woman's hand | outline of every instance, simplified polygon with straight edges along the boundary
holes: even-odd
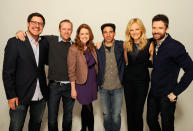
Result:
[[[77,93],[75,87],[75,82],[71,82],[71,97],[74,99],[78,98],[77,97]]]
[[[124,53],[124,58],[126,65],[128,65],[128,61],[127,52],[127,48],[125,42],[123,43]]]
[[[152,41],[149,48],[150,59],[153,63],[153,57],[154,47],[154,43]]]

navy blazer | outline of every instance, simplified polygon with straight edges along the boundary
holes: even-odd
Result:
[[[153,64],[153,68],[151,76],[151,85],[150,94],[154,95],[155,96],[166,96],[170,93],[173,92],[176,96],[183,92],[189,85],[193,79],[193,64],[192,60],[186,51],[184,46],[179,42],[175,40],[168,34],[166,38],[162,43],[158,50],[157,54],[156,56],[155,51],[154,49]],[[184,74],[179,82],[177,81],[179,73],[179,72],[181,68],[184,70]]]
[[[117,65],[119,76],[119,78],[122,84],[123,78],[123,74],[125,65],[124,56],[123,41],[115,40],[115,41],[114,45],[115,43],[114,51],[116,59]],[[104,76],[106,61],[105,48],[106,47],[102,44],[100,48],[101,49],[96,49],[96,51],[98,59],[98,70],[97,81],[99,86],[101,86],[103,84],[104,80]]]
[[[28,39],[26,35],[26,39],[24,42],[14,37],[9,39],[5,48],[3,67],[3,78],[4,86],[7,98],[8,99],[15,98],[13,97],[18,97],[19,99],[19,104],[28,104],[31,100],[34,94],[36,86],[37,81],[37,77],[39,79],[40,87],[43,97],[46,98],[48,97],[48,90],[46,81],[45,68],[44,70],[45,64],[49,63],[48,62],[48,43],[47,41],[43,36],[39,42],[39,62],[38,66],[37,66],[34,54],[32,48]]]

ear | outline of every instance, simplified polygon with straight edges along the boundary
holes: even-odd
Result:
[[[167,27],[166,32],[167,33],[168,33],[169,27]]]
[[[28,28],[30,23],[28,21],[26,24]]]

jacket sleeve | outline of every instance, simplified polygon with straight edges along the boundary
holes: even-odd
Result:
[[[10,38],[12,39],[9,39],[5,48],[4,53],[3,69],[2,74],[4,86],[7,98],[7,99],[11,99],[12,98],[17,97],[15,90],[16,86],[16,75],[17,59],[18,54],[17,51],[17,41],[19,41],[14,38]]]
[[[46,36],[42,36],[43,40],[44,38],[45,49],[47,56],[45,59],[46,59],[45,62],[46,65],[48,65],[49,61],[49,56],[48,58],[49,54],[49,38],[48,40]]]
[[[174,61],[176,62],[178,66],[184,70],[184,73],[176,87],[173,92],[176,96],[183,92],[190,84],[193,79],[193,64],[192,60],[186,51],[184,46],[181,44],[180,44],[176,47],[177,49],[175,53]]]
[[[76,80],[76,64],[77,58],[76,57],[77,53],[76,48],[72,45],[69,49],[67,58],[68,72],[69,77],[70,81],[71,82],[77,81]]]

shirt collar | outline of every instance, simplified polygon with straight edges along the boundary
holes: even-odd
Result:
[[[35,38],[34,40],[28,33],[27,31],[26,33],[28,38],[30,42],[35,42]],[[38,37],[38,43],[41,39],[41,37]]]
[[[156,44],[159,44],[159,47],[168,36],[168,34],[166,34],[166,36],[163,40]]]
[[[105,47],[105,40],[103,40],[102,43]],[[115,44],[115,41],[114,39],[112,46],[116,45]]]
[[[64,43],[64,41],[61,36],[58,36],[58,42],[59,42],[63,41]],[[72,43],[71,39],[70,37],[68,43],[69,41],[71,45]]]

